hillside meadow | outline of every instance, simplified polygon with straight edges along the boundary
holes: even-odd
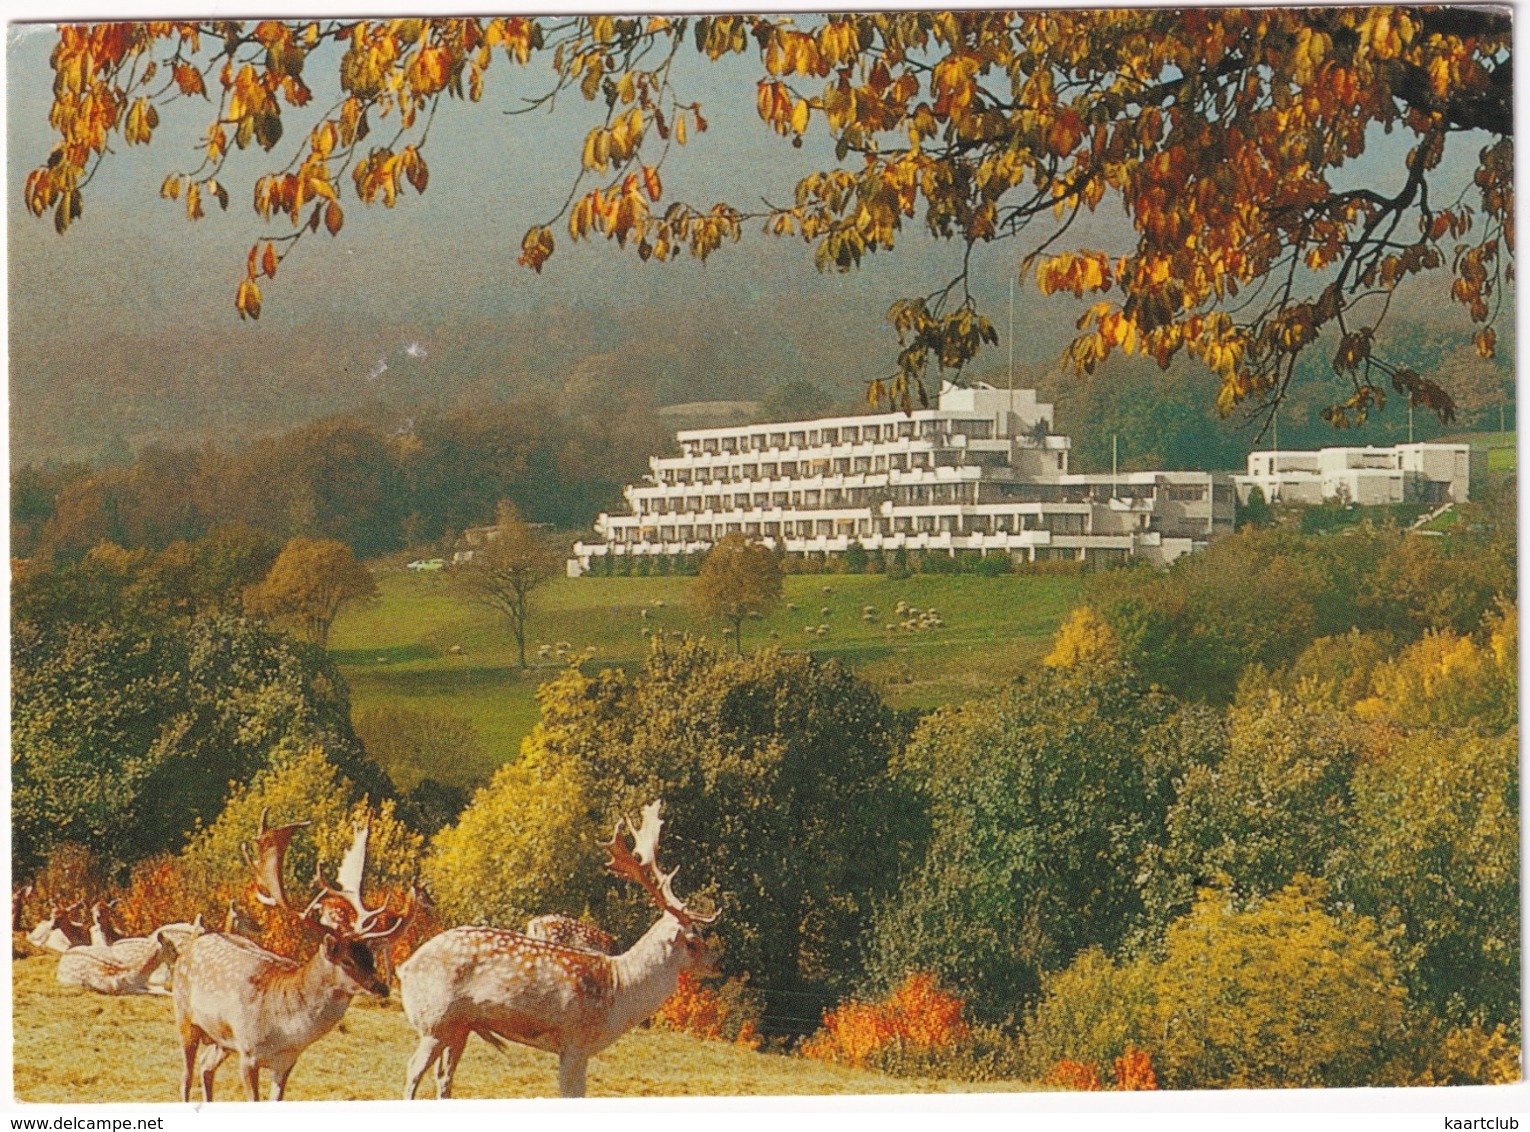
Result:
[[[539,591],[528,647],[531,668],[519,672],[509,628],[495,614],[455,597],[442,573],[380,572],[378,600],[344,610],[331,632],[331,650],[351,688],[353,710],[387,705],[466,719],[478,736],[477,748],[435,772],[439,780],[463,787],[481,782],[500,764],[511,759],[537,720],[536,687],[565,667],[568,661],[536,656],[538,644],[568,643],[574,653],[591,650],[585,669],[636,666],[646,654],[651,632],[721,637],[722,623],[699,620],[689,605],[692,577],[558,578]],[[744,648],[772,645],[844,661],[895,707],[927,708],[979,696],[1035,666],[1048,649],[1050,637],[1082,591],[1082,578],[1064,575],[949,576],[795,575],[785,578],[783,603],[765,618],[744,624]],[[919,609],[938,608],[945,628],[919,631],[887,630],[899,600]],[[866,605],[878,610],[871,622],[862,619]],[[822,624],[829,628],[823,636],[805,632]]]
[[[56,956],[45,953],[13,962],[14,1089],[17,1100],[30,1103],[151,1103],[176,1101],[180,1082],[180,1058],[170,998],[153,996],[112,998],[55,982]],[[655,1030],[638,1028],[590,1063],[589,1096],[802,1095],[1034,1091],[1039,1086],[1019,1081],[974,1083],[922,1078],[897,1078]],[[288,1083],[291,1100],[391,1100],[400,1098],[406,1062],[417,1040],[395,996],[384,1002],[358,997],[338,1027],[304,1054]],[[455,1079],[456,1098],[529,1098],[557,1096],[555,1058],[517,1045],[500,1054],[476,1038],[469,1042]],[[222,1100],[244,1100],[233,1062],[220,1069],[215,1096]],[[421,1096],[432,1097],[433,1083],[426,1081]]]

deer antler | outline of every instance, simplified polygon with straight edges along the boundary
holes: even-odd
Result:
[[[307,821],[271,828],[267,824],[269,806],[262,810],[259,832],[254,842],[240,846],[246,861],[254,869],[257,888],[256,897],[264,905],[294,911],[287,899],[282,883],[281,874],[286,851],[296,830],[311,824]],[[249,849],[253,843],[254,853]]]
[[[663,822],[660,817],[661,799],[643,806],[641,824],[635,829],[629,818],[617,823],[611,842],[601,843],[611,856],[606,868],[614,875],[635,881],[647,891],[661,908],[686,925],[712,923],[717,917],[716,913],[703,915],[690,910],[672,891],[672,882],[679,868],[666,873],[659,867],[657,857],[658,839]],[[630,850],[620,832],[623,823],[634,840]]]
[[[379,938],[377,918],[387,912],[386,904],[370,910],[365,906],[361,891],[362,880],[365,869],[369,823],[356,827],[352,843],[343,857],[338,875],[340,883],[338,888],[329,884],[320,867],[316,866],[315,882],[318,890],[304,914],[323,927],[360,939]],[[392,929],[385,929],[381,934],[390,934]]]

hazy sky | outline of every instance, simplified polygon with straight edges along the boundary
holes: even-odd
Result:
[[[597,357],[602,381],[622,386],[624,358],[643,376],[674,367],[716,371],[674,377],[749,393],[798,377],[845,389],[890,370],[896,344],[883,316],[890,302],[944,282],[957,261],[957,247],[924,238],[915,220],[899,252],[870,258],[851,275],[818,274],[803,243],[766,239],[755,230],[702,263],[645,264],[607,244],[573,245],[560,221],[558,250],[539,277],[515,263],[526,226],[552,218],[577,172],[579,143],[599,112],[573,93],[553,113],[507,116],[502,111],[546,83],[547,63],[522,71],[497,58],[488,72],[483,103],[444,101],[425,150],[432,177],[423,197],[407,189],[394,211],[348,200],[341,236],[310,235],[268,284],[260,322],[240,322],[232,302],[250,244],[269,229],[248,207],[254,177],[285,162],[302,141],[304,114],[286,111],[287,135],[273,152],[238,152],[225,171],[233,204],[192,225],[180,204],[157,196],[166,173],[196,166],[192,143],[210,119],[200,98],[172,105],[149,147],[119,145],[87,190],[84,213],[63,238],[23,208],[21,183],[49,151],[51,27],[12,25],[8,45],[7,193],[13,459],[90,454],[109,440],[219,439],[391,397],[400,404],[432,388],[465,387],[502,395],[523,380],[558,382],[544,371]],[[666,197],[701,204],[788,199],[797,176],[834,163],[825,128],[817,122],[800,151],[767,130],[753,107],[760,63],[752,56],[711,66],[682,50],[677,67],[680,87],[701,102],[712,129],[672,152],[663,169]],[[1014,350],[1021,365],[1045,365],[1057,358],[1078,309],[1073,300],[1021,291]],[[975,256],[978,294],[1003,332],[1008,279],[1025,247],[1009,240]],[[1071,235],[1116,252],[1127,236],[1119,201],[1108,197],[1098,216]],[[334,57],[315,56],[306,70],[318,107],[337,94]],[[1003,365],[1006,342],[988,364]],[[416,340],[425,357],[404,352]]]

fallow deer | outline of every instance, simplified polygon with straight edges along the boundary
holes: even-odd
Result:
[[[29,942],[37,946],[62,953],[73,947],[88,945],[90,941],[89,933],[84,924],[73,920],[71,913],[83,907],[83,901],[77,901],[66,906],[56,902],[52,905],[49,917],[39,923],[27,937]]]
[[[289,1074],[300,1054],[339,1023],[355,994],[364,993],[386,999],[390,990],[377,971],[371,944],[402,929],[409,915],[364,907],[358,882],[365,855],[365,830],[360,830],[347,861],[356,855],[355,884],[349,890],[321,892],[301,916],[323,932],[320,946],[305,963],[273,954],[237,934],[209,933],[195,938],[174,966],[174,1005],[184,1060],[181,1099],[189,1101],[193,1074],[199,1070],[204,1097],[211,1102],[216,1070],[230,1054],[237,1054],[248,1099],[259,1100],[259,1071],[269,1069],[273,1079],[272,1100],[282,1099]],[[283,858],[293,834],[307,822],[269,828],[263,812],[253,854],[246,853],[256,874],[257,900],[299,915],[288,901],[281,879]],[[321,896],[341,897],[349,906],[345,927],[330,926],[320,919]],[[199,1059],[198,1052],[203,1044],[213,1047]]]
[[[528,922],[525,933],[530,938],[559,946],[611,956],[617,955],[619,949],[615,937],[599,928],[564,914],[554,913],[535,917]]]
[[[159,930],[147,939],[130,941],[148,945],[131,955],[108,947],[89,945],[73,947],[60,956],[56,972],[58,982],[110,995],[125,995],[168,992],[151,986],[151,977],[166,966],[175,962],[177,949]]]
[[[709,958],[698,927],[716,918],[691,911],[672,892],[673,871],[664,874],[657,862],[660,802],[645,807],[639,830],[626,823],[634,845],[628,849],[620,823],[608,844],[610,872],[640,884],[657,903],[663,915],[630,949],[613,957],[536,940],[524,934],[487,927],[459,927],[432,938],[398,968],[404,1011],[422,1038],[408,1064],[404,1096],[412,1100],[425,1073],[435,1066],[438,1097],[450,1097],[453,1076],[468,1037],[476,1033],[498,1049],[506,1039],[559,1055],[559,1092],[567,1098],[585,1095],[587,1061],[655,1012],[674,991],[682,972],[706,967]]]
[[[109,948],[122,938],[111,922],[110,909],[116,903],[98,900],[91,907],[90,945],[97,947]]]

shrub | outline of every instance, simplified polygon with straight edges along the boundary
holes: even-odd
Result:
[[[1114,1060],[1111,1089],[1115,1091],[1152,1091],[1158,1088],[1150,1054],[1130,1046],[1123,1054]],[[1092,1062],[1081,1062],[1065,1058],[1055,1062],[1042,1079],[1042,1083],[1065,1090],[1093,1092],[1103,1090],[1098,1066]]]
[[[25,913],[30,919],[29,927],[49,914],[54,902],[65,906],[79,900],[88,904],[106,891],[106,882],[95,854],[85,845],[68,841],[56,844],[32,880],[34,890],[25,904]]]
[[[220,927],[223,921],[221,914],[213,921],[214,909],[201,903],[197,894],[203,886],[193,884],[183,859],[169,854],[162,854],[136,864],[113,912],[114,923],[127,935],[145,935],[166,923],[191,922],[200,911],[209,926]]]
[[[194,834],[181,857],[197,909],[214,909],[221,923],[223,908],[218,905],[232,893],[245,893],[253,881],[241,848],[257,834],[262,812],[268,809],[271,826],[305,820],[312,824],[293,840],[286,861],[286,878],[297,878],[292,890],[296,893],[321,861],[332,879],[358,824],[370,824],[366,881],[370,889],[405,888],[415,875],[422,839],[397,820],[391,799],[374,808],[326,758],[323,751],[314,747],[288,756],[244,786],[235,786],[223,811],[214,822]]]
[[[1089,1092],[1100,1091],[1102,1087],[1098,1075],[1098,1067],[1093,1063],[1081,1063],[1066,1058],[1055,1063],[1043,1079],[1043,1084],[1071,1091],[1084,1091]]]
[[[379,705],[356,710],[353,714],[354,729],[368,755],[386,772],[399,791],[412,792],[436,769],[460,760],[477,761],[481,751],[481,742],[475,728],[465,719],[445,712],[425,711],[391,705]]]
[[[800,1052],[804,1057],[863,1068],[892,1047],[902,1047],[918,1051],[950,1050],[970,1038],[970,1028],[963,1018],[964,1000],[939,990],[932,974],[912,973],[880,1003],[847,1003],[825,1014],[822,1028],[803,1044]]]
[[[1051,650],[1042,662],[1046,665],[1065,668],[1079,665],[1112,662],[1120,655],[1120,643],[1110,625],[1102,619],[1086,604],[1073,609],[1054,634]]]
[[[1153,1000],[1148,967],[1142,962],[1119,967],[1099,948],[1086,949],[1067,968],[1048,974],[1043,980],[1041,997],[1024,1028],[1025,1068],[1027,1075],[1047,1080],[1056,1066],[1064,1063],[1090,1066],[1109,1065],[1143,1043],[1150,1032]]]
[[[1121,1056],[1116,1058],[1113,1064],[1113,1075],[1116,1091],[1152,1091],[1158,1088],[1156,1075],[1153,1068],[1150,1053],[1130,1046]]]
[[[748,988],[746,978],[727,979],[718,989],[703,983],[685,971],[680,977],[676,990],[652,1017],[652,1025],[708,1040],[726,1041],[750,1049],[758,1049],[761,1043],[758,1030],[764,1002],[759,995]]]
[[[1001,576],[1013,573],[1014,568],[1008,553],[984,555],[972,566],[972,572],[978,576],[989,577]]]
[[[1384,1071],[1404,1032],[1406,992],[1373,921],[1366,917],[1328,914],[1320,907],[1325,890],[1319,881],[1302,878],[1247,910],[1239,910],[1223,894],[1207,894],[1166,934],[1163,960],[1154,967],[1153,1049],[1165,1081],[1173,1088],[1348,1087],[1388,1083]]]

